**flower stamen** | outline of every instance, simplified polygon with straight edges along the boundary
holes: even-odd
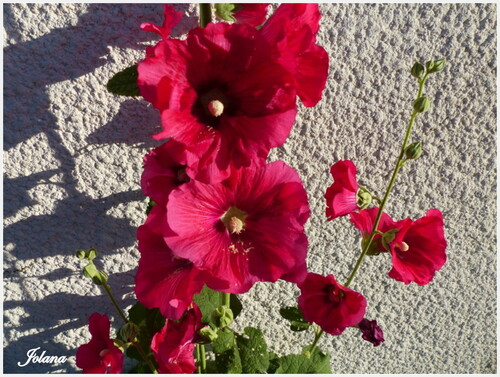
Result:
[[[240,234],[244,230],[245,224],[245,220],[248,215],[247,213],[237,208],[232,206],[228,210],[221,218],[221,220],[231,234]]]
[[[405,252],[409,250],[409,245],[405,242],[400,243],[402,244],[397,245],[397,246],[401,251]]]
[[[221,116],[224,110],[224,105],[221,101],[217,100],[213,100],[209,102],[207,107],[209,112],[212,116],[217,117]]]

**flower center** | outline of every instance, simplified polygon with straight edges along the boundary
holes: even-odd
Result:
[[[190,181],[190,177],[187,175],[185,166],[182,166],[178,168],[176,174],[176,180],[178,184],[180,184],[185,183]]]
[[[209,102],[207,106],[208,108],[209,113],[215,117],[219,117],[223,113],[224,109],[224,106],[222,102],[216,99]]]
[[[235,234],[239,234],[244,229],[245,225],[245,220],[248,215],[247,213],[233,206],[231,206],[221,218],[221,220],[224,224],[230,233]]]
[[[409,246],[406,242],[402,242],[401,244],[396,245],[397,248],[402,251],[405,252],[409,250]]]

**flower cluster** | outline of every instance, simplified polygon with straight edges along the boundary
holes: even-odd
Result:
[[[320,99],[327,77],[328,57],[324,49],[316,44],[320,15],[317,4],[282,4],[260,29],[256,29],[265,19],[267,9],[266,5],[240,5],[234,15],[236,23],[214,23],[192,29],[185,40],[169,38],[170,31],[182,18],[169,4],[164,6],[165,20],[162,26],[145,23],[141,28],[161,35],[162,39],[156,46],[147,49],[145,59],[138,64],[138,85],[141,95],[161,112],[162,130],[154,139],[170,139],[144,157],[144,169],[141,180],[142,191],[155,203],[145,223],[138,231],[140,258],[135,291],[138,300],[148,308],[159,308],[163,316],[169,319],[185,321],[187,309],[193,306],[193,296],[205,286],[225,293],[245,293],[257,282],[274,282],[280,279],[301,284],[307,273],[306,261],[308,241],[303,229],[309,213],[307,194],[296,171],[281,161],[265,163],[270,149],[282,145],[290,133],[297,111],[297,96],[307,107],[314,106]],[[154,337],[153,350],[161,371],[173,371],[171,358],[165,356],[165,334],[169,327]],[[193,365],[184,358],[183,365]]]

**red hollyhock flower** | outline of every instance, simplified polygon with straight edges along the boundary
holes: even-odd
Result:
[[[238,168],[248,166],[252,163],[263,164],[271,148],[283,145],[290,132],[296,113],[294,79],[286,69],[271,59],[271,48],[258,31],[248,25],[220,23],[211,23],[205,28],[195,28],[189,32],[186,40],[164,39],[153,48],[148,50],[148,57],[138,65],[138,85],[142,96],[161,111],[163,131],[153,136],[156,140],[170,137],[184,146],[198,157],[191,167],[197,172],[196,179],[206,182],[218,182],[228,177],[231,164]]]
[[[316,35],[319,29],[319,22],[321,15],[318,9],[318,4],[302,3],[295,3],[291,4],[281,4],[261,29],[262,34],[269,44],[274,47],[276,52],[279,57],[278,61],[293,74],[295,87],[298,95],[305,106],[312,107],[321,99],[322,92],[325,87],[328,73],[328,55],[322,47],[316,44]]]
[[[236,20],[236,22],[249,25],[255,27],[262,25],[266,19],[269,3],[246,3],[242,4],[235,4],[236,6],[234,13],[232,15]]]
[[[154,149],[144,157],[144,169],[141,178],[141,185],[144,195],[151,197],[153,201],[159,204],[166,204],[168,196],[173,189],[182,184],[190,180],[188,172],[192,174],[187,167],[187,154],[183,145],[171,140]]]
[[[193,353],[195,346],[193,342],[197,332],[203,326],[201,323],[201,313],[197,306],[187,311],[184,317],[179,321],[167,320],[165,325],[162,330],[153,336],[151,344],[151,349],[159,366],[158,373],[179,374],[192,374],[196,369]]]
[[[290,281],[299,282],[304,278],[306,271],[307,238],[304,233],[303,226],[309,216],[307,196],[297,172],[280,160],[261,167],[252,167],[234,170],[228,180],[221,183],[209,185],[196,181],[191,181],[179,187],[171,193],[167,207],[167,217],[170,230],[165,232],[165,239],[175,255],[190,260],[198,268],[206,271],[213,277],[228,282],[229,287],[221,291],[233,293],[243,293],[249,290],[256,281],[273,282],[280,278],[285,278]],[[211,283],[207,282],[208,287],[212,288]]]
[[[389,243],[392,259],[393,267],[388,275],[394,279],[408,284],[413,281],[420,285],[427,285],[433,278],[436,271],[440,270],[446,261],[446,249],[447,243],[444,236],[443,221],[442,213],[436,209],[427,210],[427,215],[415,221],[408,219],[395,223],[398,230],[393,241]]]
[[[360,330],[362,334],[362,338],[370,342],[375,346],[379,346],[383,342],[385,341],[382,330],[377,323],[375,319],[371,321],[365,318],[358,325]]]
[[[301,294],[298,299],[298,305],[306,321],[316,323],[326,332],[332,335],[339,335],[348,327],[358,325],[364,316],[366,309],[366,300],[361,294],[341,285],[337,283],[333,275],[324,276],[313,273],[308,273],[306,279],[297,286],[301,289]]]
[[[164,21],[162,26],[158,26],[154,24],[150,23],[142,23],[140,27],[142,30],[155,32],[164,38],[168,38],[170,34],[171,29],[177,25],[180,21],[182,19],[183,13],[179,11],[174,10],[173,6],[165,4],[164,7]]]
[[[350,220],[354,225],[357,228],[361,231],[362,239],[362,247],[368,239],[373,227],[379,209],[377,206],[369,209],[365,209],[358,212],[354,212],[350,213]],[[384,233],[396,228],[396,224],[392,218],[383,211],[377,230]],[[382,252],[386,252],[389,250],[386,250],[381,242],[381,237],[379,234],[375,234],[368,254],[378,254]]]
[[[89,319],[89,330],[92,336],[90,342],[79,347],[76,354],[76,363],[77,367],[82,368],[84,373],[89,374],[101,374],[105,373],[118,374],[122,372],[123,364],[123,354],[121,350],[115,346],[112,339],[110,339],[110,322],[107,315],[101,315],[97,313],[93,313]]]
[[[356,166],[349,160],[343,160],[336,163],[331,167],[330,171],[333,178],[334,182],[327,190],[324,196],[327,202],[326,215],[329,221],[335,218],[346,215],[356,210],[365,208],[371,203],[372,198],[367,190],[359,186],[356,180]]]
[[[196,268],[190,261],[176,257],[165,243],[160,231],[164,217],[164,209],[159,205],[155,205],[149,215],[145,224],[139,227],[137,234],[141,256],[135,280],[135,291],[137,299],[145,306],[149,308],[159,308],[163,316],[167,318],[179,319],[185,311],[193,302],[193,295],[200,292],[203,287],[205,281],[209,281],[215,289],[227,287]]]

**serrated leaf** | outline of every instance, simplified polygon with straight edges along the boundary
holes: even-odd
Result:
[[[144,350],[150,350],[150,346],[152,338],[156,333],[160,331],[165,324],[165,319],[157,308],[151,309],[146,308],[138,301],[129,311],[129,321],[133,322],[137,326],[139,331],[136,336]],[[136,359],[137,354],[133,353],[134,356],[128,356]],[[138,360],[142,360],[139,354]],[[129,350],[134,348],[136,347],[129,347]]]
[[[308,329],[311,325],[311,323],[307,322],[303,317],[302,313],[298,307],[284,307],[280,309],[280,315],[284,318],[290,321],[290,329],[293,331],[304,331]]]
[[[130,96],[139,96],[140,94],[139,89],[137,85],[137,80],[138,76],[137,65],[132,66],[127,68],[122,71],[115,74],[108,82],[106,86],[107,90],[111,93],[119,95]]]
[[[245,327],[243,335],[238,335],[236,340],[238,349],[240,354],[241,362],[243,373],[266,373],[269,366],[269,354],[267,351],[267,347],[261,330],[250,327]]]
[[[235,336],[233,331],[226,329],[221,329],[217,332],[218,338],[212,342],[212,348],[215,354],[219,354],[223,353],[235,346]]]
[[[308,330],[311,325],[311,323],[305,322],[307,323],[295,321],[291,321],[290,324],[290,329],[293,331],[298,332]]]
[[[236,346],[220,354],[216,354],[215,359],[215,364],[217,369],[219,373],[238,374],[242,373],[242,367],[240,355],[237,347]]]
[[[194,294],[193,300],[202,312],[202,323],[212,325],[216,327],[212,320],[211,315],[215,309],[221,306],[221,293],[204,286],[202,290],[199,294]]]

